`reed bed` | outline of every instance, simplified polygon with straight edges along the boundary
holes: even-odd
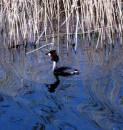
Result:
[[[34,42],[34,44],[40,43],[42,39],[45,39],[46,43],[50,41],[59,44],[60,37],[66,35],[67,39],[66,43],[69,48],[69,42],[72,34],[75,44],[75,48],[77,48],[77,42],[78,34],[82,36],[83,39],[87,35],[91,41],[91,36],[95,36],[98,39],[95,45],[97,49],[99,45],[105,44],[105,40],[109,41],[109,43],[112,43],[114,35],[122,37],[123,22],[122,11],[122,0],[0,0],[0,27],[2,43],[6,46],[15,46],[21,44],[25,44],[28,42]]]

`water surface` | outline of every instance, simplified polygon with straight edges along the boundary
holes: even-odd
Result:
[[[15,129],[22,130],[122,130],[123,128],[123,62],[122,56],[123,50],[118,44],[112,49],[110,46],[105,49],[101,49],[97,51],[91,47],[84,46],[78,45],[77,54],[71,48],[67,51],[62,45],[59,53],[60,59],[60,66],[65,65],[70,66],[79,70],[80,74],[75,76],[64,78],[66,77],[60,77],[60,83],[53,94],[48,91],[47,84],[53,84],[55,81],[54,75],[52,73],[52,63],[49,58],[43,51],[39,51],[25,56],[25,51],[15,50],[14,51],[5,53],[5,50],[1,49],[0,83],[0,124],[1,130],[11,130]]]

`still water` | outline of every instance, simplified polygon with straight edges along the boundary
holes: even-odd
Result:
[[[19,50],[8,51],[1,48],[0,55],[1,60],[0,63],[0,130],[64,130],[123,130],[123,56],[122,58],[123,52],[121,45],[116,45],[113,49],[109,46],[105,49],[100,49],[96,51],[90,47],[78,45],[76,54],[71,48],[67,51],[62,45],[59,52],[60,60],[60,65],[62,66],[66,65],[77,69],[80,71],[80,74],[75,76],[69,77],[60,77],[60,83],[56,88],[54,93],[49,93],[47,86],[49,84],[53,84],[55,81],[54,75],[52,73],[52,63],[47,55],[46,56],[44,51],[38,51],[25,56],[25,51]],[[30,47],[28,51],[31,49]]]

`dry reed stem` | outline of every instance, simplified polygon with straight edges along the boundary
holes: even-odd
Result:
[[[92,30],[94,30],[99,33],[99,37],[103,37],[101,39],[108,37],[111,42],[112,40],[112,36],[116,33],[120,33],[118,34],[122,35],[123,23],[122,24],[123,19],[122,12],[122,1],[120,0],[59,0],[23,0],[1,0],[0,5],[0,25],[1,35],[4,40],[4,45],[7,46],[9,44],[13,46],[14,45],[20,44],[26,41],[31,41],[36,42],[37,45],[40,41],[40,39],[45,37],[46,42],[48,42],[47,35],[52,37],[51,42],[57,42],[59,45],[60,37],[61,33],[62,33],[66,34],[67,38],[67,49],[69,46],[70,33],[74,33],[75,48],[77,48],[77,41],[78,33],[83,33],[82,37],[85,37],[85,33],[88,32],[88,36],[91,40],[91,34]],[[102,27],[110,27],[110,29],[106,30],[107,29]],[[99,28],[102,28],[102,31],[98,31],[98,27]],[[57,41],[55,41],[55,37],[57,33]],[[97,45],[98,47],[98,42]]]

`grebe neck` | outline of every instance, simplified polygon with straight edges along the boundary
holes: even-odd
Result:
[[[53,66],[52,70],[54,71],[57,66],[56,63],[57,65],[56,61],[53,61]]]

